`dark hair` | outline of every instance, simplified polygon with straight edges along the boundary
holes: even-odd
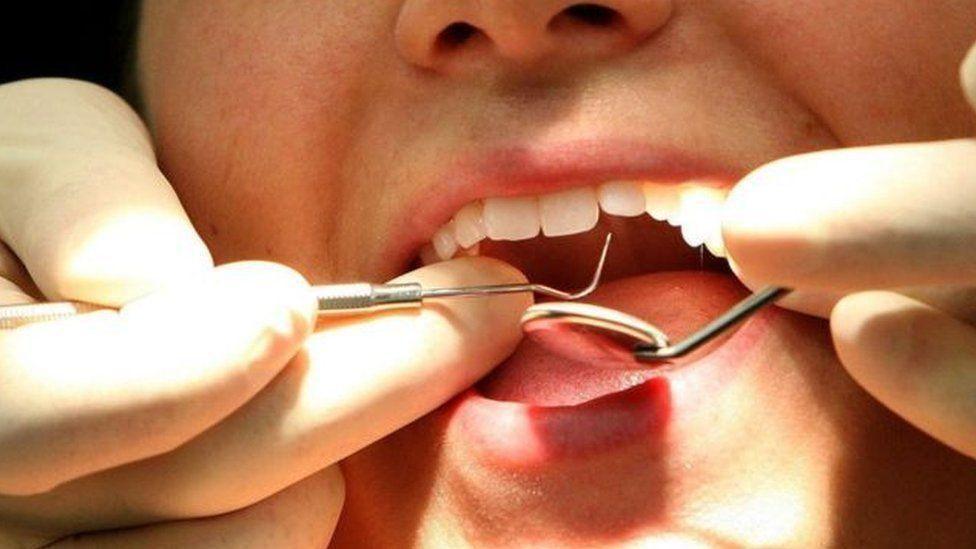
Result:
[[[98,0],[94,2],[67,2],[56,0],[36,0],[18,3],[17,13],[0,19],[0,82],[36,77],[66,77],[92,81],[122,93],[126,93],[125,87],[134,82],[129,79],[133,66],[140,0]]]

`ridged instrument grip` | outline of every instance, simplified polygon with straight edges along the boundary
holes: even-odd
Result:
[[[365,283],[354,283],[314,287],[315,294],[318,304],[319,315],[343,315],[381,310],[420,307],[423,297],[421,284],[397,284],[377,285]]]
[[[10,330],[36,323],[63,320],[82,314],[108,309],[87,303],[67,302],[59,302],[55,303],[42,303],[8,306],[0,307],[0,330]]]

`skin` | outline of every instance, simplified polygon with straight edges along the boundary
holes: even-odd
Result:
[[[734,191],[724,229],[730,249],[747,284],[784,283],[801,290],[790,307],[830,318],[830,323],[791,313],[745,367],[718,422],[695,417],[683,428],[709,436],[653,463],[594,464],[506,480],[478,469],[455,450],[443,412],[427,414],[508,356],[518,338],[513,322],[526,303],[515,298],[492,309],[467,302],[424,313],[422,320],[400,315],[324,327],[309,337],[310,309],[295,302],[305,283],[276,265],[250,264],[211,271],[209,254],[190,260],[165,245],[162,281],[105,257],[87,272],[70,269],[90,246],[65,246],[68,233],[117,251],[136,234],[186,246],[205,245],[217,265],[261,258],[290,266],[314,283],[349,279],[385,280],[404,271],[383,247],[400,232],[386,221],[404,215],[418,196],[439,191],[444,160],[521,137],[543,144],[587,135],[636,137],[695,151],[744,175],[776,159],[819,150],[950,139],[973,134],[976,122],[958,83],[958,66],[976,36],[976,3],[959,0],[927,2],[924,9],[904,2],[636,1],[607,2],[635,22],[640,34],[590,33],[558,26],[545,31],[517,22],[546,21],[566,6],[560,3],[454,2],[146,1],[139,55],[145,112],[165,180],[154,169],[145,133],[100,93],[58,83],[48,100],[116,128],[78,138],[110,167],[137,157],[138,174],[97,178],[112,200],[95,201],[94,222],[49,231],[36,243],[28,221],[60,219],[68,205],[54,192],[65,179],[93,180],[90,168],[61,136],[69,116],[51,116],[39,154],[61,167],[7,196],[50,199],[50,207],[24,220],[7,200],[4,242],[16,252],[43,296],[119,304],[199,271],[219,278],[211,286],[179,287],[101,329],[94,318],[78,329],[80,341],[92,330],[165,330],[150,320],[232,281],[271,297],[225,346],[244,349],[276,326],[282,343],[267,350],[265,374],[241,394],[204,376],[199,400],[222,403],[203,424],[177,420],[172,437],[153,446],[127,421],[133,453],[25,469],[0,488],[1,531],[10,539],[47,541],[78,532],[152,524],[148,529],[75,540],[123,544],[138,535],[208,537],[228,525],[258,541],[286,534],[314,545],[331,536],[344,490],[336,469],[308,477],[343,458],[345,505],[334,537],[335,546],[579,544],[682,541],[735,546],[968,546],[975,542],[976,470],[971,406],[975,341],[970,293],[959,285],[976,274],[976,259],[965,245],[975,229],[959,192],[972,193],[972,174],[950,170],[972,157],[970,141],[908,149],[878,148],[795,157],[752,173]],[[615,509],[625,527],[581,527],[579,494],[563,489],[567,472],[588,479],[596,466],[613,489],[648,480],[659,492],[595,502]],[[442,282],[516,280],[520,275],[491,260],[464,260],[410,274],[413,279]],[[473,48],[433,52],[425,46],[455,20],[467,20],[486,32]],[[110,224],[136,194],[181,230]],[[844,175],[868,184],[858,208],[839,210],[822,197],[851,188]],[[219,381],[232,378],[242,362],[232,351],[203,370]],[[7,303],[26,300],[32,284],[12,259],[4,274],[17,285]],[[262,506],[323,516],[282,525],[259,512]],[[25,89],[0,98],[8,120],[31,104]],[[400,360],[361,344],[375,339],[404,341]],[[200,238],[171,199],[152,194],[168,179]],[[194,535],[180,519],[221,515]],[[889,168],[899,162],[928,168],[909,177]],[[166,387],[125,409],[165,400]],[[914,286],[910,293],[867,292],[882,287]],[[696,475],[681,474],[682,460],[694,459]],[[203,313],[222,310],[217,302],[193,304]],[[34,453],[47,456],[51,448],[40,435]],[[212,463],[234,463],[234,471],[214,472]],[[916,332],[916,346],[891,345]],[[919,248],[931,266],[918,275]],[[489,343],[477,336],[487,330],[502,335]],[[878,278],[866,280],[864,256]],[[315,505],[294,504],[294,498],[314,498]],[[13,335],[8,348],[28,349]],[[53,327],[45,342],[63,336]]]

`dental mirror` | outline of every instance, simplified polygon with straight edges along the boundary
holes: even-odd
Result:
[[[665,333],[655,326],[640,319],[617,310],[578,302],[553,302],[537,304],[526,310],[520,322],[524,333],[556,354],[572,359],[606,363],[608,367],[622,367],[644,363],[656,363],[667,365],[669,360],[686,356],[729,330],[747,318],[789,294],[791,289],[770,286],[746,298],[706,325],[672,346]]]
[[[578,302],[549,302],[534,305],[526,310],[520,321],[523,332],[531,339],[557,355],[574,360],[605,364],[609,367],[638,367],[640,363],[635,355],[637,349],[647,347],[660,349],[668,347],[668,339],[660,329],[631,315],[609,308]]]

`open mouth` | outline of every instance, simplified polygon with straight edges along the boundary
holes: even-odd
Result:
[[[395,230],[406,238],[391,243],[390,258],[406,264],[412,255],[417,266],[475,254],[502,260],[520,269],[530,281],[572,292],[588,284],[608,232],[614,235],[601,286],[583,301],[627,313],[661,328],[674,341],[679,341],[745,298],[749,292],[730,271],[721,234],[721,214],[726,196],[747,166],[720,166],[678,151],[635,142],[591,139],[573,142],[484,150],[453,163],[404,210]],[[780,315],[767,309],[707,346],[664,369],[637,363],[617,364],[589,356],[557,353],[533,336],[525,336],[513,353],[477,384],[438,411],[447,436],[468,459],[507,471],[524,471],[597,455],[610,456],[639,450],[646,460],[710,419],[726,395],[734,395],[735,380],[753,370],[769,338],[777,338]]]
[[[618,180],[595,185],[575,186],[540,195],[521,195],[478,199],[464,205],[436,232],[419,256],[425,265],[462,256],[483,255],[501,259],[519,268],[530,280],[571,291],[586,285],[606,234],[613,233],[616,239],[608,258],[603,286],[587,301],[627,312],[653,323],[678,336],[690,332],[742,297],[744,291],[733,277],[726,261],[721,231],[721,210],[729,186],[718,181],[651,182]],[[652,366],[643,368],[594,360],[584,355],[553,356],[528,337],[513,356],[477,386],[483,395],[496,400],[549,407],[577,405],[632,388],[659,374]]]

